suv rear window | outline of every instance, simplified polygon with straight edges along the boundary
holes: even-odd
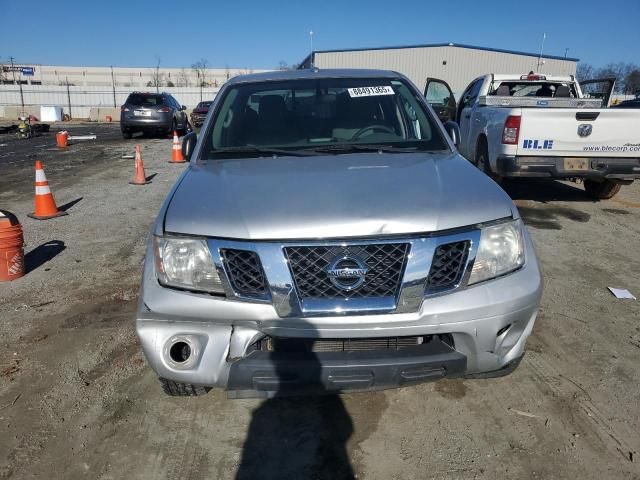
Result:
[[[146,106],[151,107],[164,104],[162,95],[148,94],[130,94],[128,98],[126,103],[131,105],[138,106]]]

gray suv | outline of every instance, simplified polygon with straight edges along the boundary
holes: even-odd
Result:
[[[170,135],[174,130],[183,134],[188,132],[190,128],[185,106],[180,105],[172,95],[165,93],[132,92],[128,97],[125,104],[121,106],[121,116],[120,121],[122,134],[125,139],[130,139],[133,133],[137,132],[152,133],[164,135]]]
[[[511,373],[521,360],[538,311],[543,284],[532,242],[515,205],[501,188],[457,153],[453,138],[457,138],[455,124],[442,124],[415,86],[399,73],[369,70],[304,70],[239,76],[224,84],[198,137],[192,132],[183,139],[183,151],[191,162],[169,194],[151,231],[145,262],[136,327],[146,357],[169,395],[199,395],[214,387],[226,389],[231,397],[262,396],[391,388],[448,377],[495,377]]]

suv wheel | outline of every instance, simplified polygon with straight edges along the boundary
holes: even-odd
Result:
[[[616,195],[620,191],[622,184],[614,182],[610,180],[606,180],[602,182],[598,182],[593,180],[588,180],[588,179],[584,181],[584,185],[586,193],[590,196],[597,199],[610,199]]]
[[[132,137],[132,132],[130,131],[122,131],[122,135],[124,139],[131,139]]]
[[[189,384],[182,383],[160,378],[159,380],[163,389],[164,393],[170,396],[198,396],[207,394],[211,388]]]

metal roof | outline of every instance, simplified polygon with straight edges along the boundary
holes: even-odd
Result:
[[[478,50],[502,53],[527,56],[536,57],[536,58],[540,56],[539,54],[519,51],[476,46],[464,44],[448,43],[437,43],[433,44],[421,44],[413,45],[391,46],[360,48],[343,49],[323,50],[315,50],[304,59],[302,63],[306,62],[311,56],[317,53],[350,52],[378,50],[408,49],[419,48],[442,47],[454,47]],[[550,55],[542,55],[542,58],[547,59],[564,60],[568,61],[579,62],[578,58],[556,56]]]

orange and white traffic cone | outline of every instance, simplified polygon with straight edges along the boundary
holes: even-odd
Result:
[[[151,183],[151,181],[146,179],[146,175],[144,170],[144,166],[141,154],[140,146],[136,144],[135,151],[135,159],[134,163],[135,167],[134,176],[132,180],[129,183],[133,185],[145,185]]]
[[[66,215],[69,213],[58,209],[48,183],[41,161],[36,160],[35,165],[35,209],[34,213],[28,214],[29,217],[40,220],[44,220]]]
[[[174,131],[173,136],[172,155],[172,159],[167,163],[185,163],[186,161],[182,153],[182,148],[176,131]]]

